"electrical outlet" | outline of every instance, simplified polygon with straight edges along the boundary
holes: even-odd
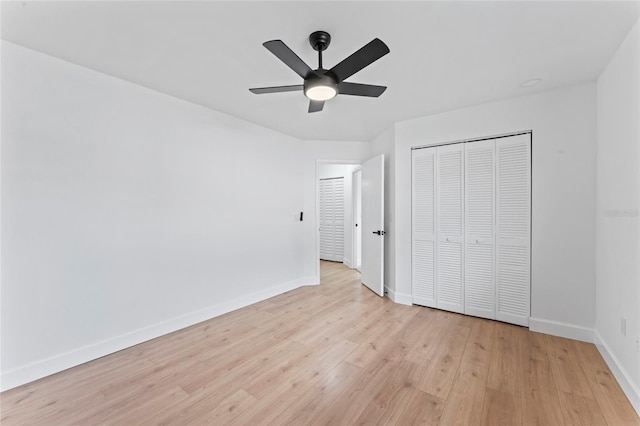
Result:
[[[621,317],[620,320],[620,329],[623,336],[626,336],[626,319],[625,317]]]

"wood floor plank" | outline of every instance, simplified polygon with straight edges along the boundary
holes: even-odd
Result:
[[[482,426],[517,426],[522,425],[523,415],[520,398],[509,393],[487,388],[485,393],[482,412]]]
[[[177,384],[190,394],[194,393],[206,388],[236,381],[241,377],[247,377],[254,371],[274,357],[281,356],[288,346],[282,347],[283,342],[266,335],[264,339],[257,339],[253,345],[243,346],[244,352],[229,352],[227,357],[222,354],[209,358],[199,360],[198,368],[185,374],[177,380]],[[253,357],[247,358],[247,351],[252,351]]]
[[[138,395],[134,398],[119,399],[116,403],[109,401],[103,409],[85,416],[81,416],[70,423],[76,425],[107,425],[140,424],[152,412],[160,407],[165,408],[170,404],[174,405],[181,401],[185,400],[190,396],[178,386],[169,386],[171,387],[154,389]]]
[[[475,363],[488,368],[491,362],[491,356],[493,348],[496,322],[488,320],[473,320],[469,326],[470,330],[469,336],[462,360],[462,362],[471,363]]]
[[[422,363],[435,357],[441,341],[449,334],[454,325],[448,322],[446,313],[429,308],[424,308],[424,310],[418,313],[410,324],[411,326],[401,337],[409,343],[411,347],[406,358],[417,363]]]
[[[410,361],[403,360],[399,363],[395,372],[387,377],[379,387],[377,393],[365,408],[354,424],[364,425],[371,424],[397,424],[418,383],[419,373],[425,370],[420,366]]]
[[[358,273],[334,262],[321,262],[321,285],[300,288],[70,369],[0,394],[0,423],[4,425],[130,425],[139,424],[160,425],[213,424],[264,425],[357,424],[438,425],[466,424],[503,425],[640,425],[640,421],[594,345],[533,333],[525,328],[428,308],[399,305],[376,295],[361,284]]]
[[[310,346],[298,343],[299,344],[284,352],[286,356],[276,359],[269,363],[264,363],[259,370],[251,374],[250,382],[246,383],[242,388],[257,398],[263,398],[272,393],[275,388],[286,379],[291,372],[298,372],[307,363],[308,359],[313,357],[314,351]]]
[[[182,424],[196,426],[206,424],[215,424],[224,425],[232,423],[241,413],[257,402],[257,399],[252,395],[245,391],[240,389],[227,398],[217,407],[213,410],[197,416]]]
[[[399,343],[398,345],[392,345],[365,369],[362,372],[358,377],[353,380],[333,403],[329,404],[323,412],[319,413],[317,418],[313,421],[312,425],[347,424],[353,424],[368,404],[376,395],[379,387],[390,375],[394,374],[400,363],[397,359],[402,359],[407,347]]]
[[[544,339],[551,364],[556,385],[559,391],[572,394],[583,397],[595,402],[595,399],[586,376],[583,371],[576,352],[573,346],[569,340],[554,336],[545,335]]]
[[[463,355],[467,340],[470,333],[469,328],[456,325],[448,330],[445,336],[441,335],[431,359],[426,361],[428,366],[424,376],[418,385],[418,388],[424,391],[442,399],[447,399],[454,381],[458,372],[460,361]]]
[[[365,339],[359,340],[362,342],[358,347],[347,359],[347,361],[359,366],[364,367],[379,356],[381,352],[386,349],[385,345],[389,343],[390,339],[393,339],[394,344],[398,343],[395,337],[402,329],[406,327],[407,322],[415,315],[415,312],[409,312],[405,316],[389,321],[380,319],[377,327],[370,332]]]
[[[494,348],[490,366],[487,386],[495,390],[506,392],[515,395],[519,395],[519,366],[522,360],[520,356],[519,345],[520,328],[512,325],[497,323],[495,335]]]
[[[358,319],[351,328],[344,331],[348,332],[343,336],[347,339],[358,343],[363,343],[374,335],[379,332],[380,327],[385,325],[385,319],[388,314],[388,308],[384,305],[380,305],[373,309],[367,309],[365,305],[365,312]]]
[[[582,397],[577,394],[559,391],[560,403],[563,409],[564,420],[566,425],[579,426],[598,426],[607,424],[598,404],[592,399]]]
[[[349,363],[341,362],[335,368],[325,375],[310,389],[305,392],[298,395],[299,397],[291,404],[285,407],[278,419],[275,419],[268,423],[273,426],[284,424],[285,425],[305,425],[310,424],[318,418],[318,413],[322,413],[327,411],[329,406],[335,405],[335,402],[347,388],[362,372],[361,368]]]
[[[519,395],[522,403],[524,425],[541,425],[564,424],[563,416],[557,388],[555,382],[551,365],[546,352],[542,350],[539,344],[540,334],[526,332],[520,333],[520,355],[519,362],[523,366],[519,371],[521,377],[517,382],[521,387],[515,386],[510,393]]]
[[[440,424],[441,416],[445,405],[445,401],[418,389],[414,389],[412,394],[409,398],[408,402],[400,416],[397,423],[399,425],[420,425],[435,426]]]
[[[70,398],[67,393],[62,393],[55,397],[55,395],[50,395],[40,398],[37,391],[30,394],[26,394],[24,399],[1,398],[2,406],[0,424],[5,425],[40,424],[48,423],[51,418],[64,418],[66,423],[70,423],[72,419],[85,412],[86,407],[95,407],[98,412],[108,401],[100,392],[87,390],[83,394],[70,393]]]
[[[463,362],[457,370],[454,382],[446,400],[445,408],[442,414],[441,423],[444,425],[467,425],[472,424],[482,418],[484,401],[487,382],[488,370],[475,363],[471,363]]]
[[[272,383],[269,394],[261,397],[257,403],[243,413],[238,419],[239,424],[267,424],[282,418],[287,407],[295,405],[302,395],[310,393],[316,394],[316,386],[325,380],[327,373],[330,369],[324,366],[342,364],[342,361],[354,347],[355,343],[344,340],[340,343],[326,348],[325,352],[319,352],[304,360],[295,370],[291,370],[282,375]]]
[[[572,344],[577,351],[577,356],[584,371],[603,415],[608,424],[618,426],[634,425],[636,426],[640,425],[640,420],[631,405],[622,392],[618,384],[594,345],[581,342],[573,341]]]

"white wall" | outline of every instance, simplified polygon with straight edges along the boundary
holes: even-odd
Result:
[[[307,220],[315,209],[315,159],[363,159],[369,154],[369,143],[304,142],[239,120],[3,41],[2,46],[2,326],[2,389],[15,386],[316,280],[318,276],[314,220]],[[304,223],[297,220],[300,210],[306,212]]]
[[[411,147],[533,129],[532,156],[532,266],[531,329],[592,341],[595,322],[595,236],[593,231],[595,219],[596,107],[596,84],[590,83],[476,106],[441,114],[398,123],[395,130],[395,171],[396,263],[395,292],[403,295],[411,293]]]
[[[598,113],[597,211],[596,230],[597,249],[596,260],[596,330],[599,348],[638,412],[640,413],[640,23],[637,23],[599,78],[597,85]],[[626,337],[621,331],[621,318],[626,318]]]
[[[344,213],[343,222],[344,226],[343,241],[343,246],[344,250],[343,257],[343,261],[349,268],[354,268],[353,255],[354,236],[353,207],[353,183],[352,174],[355,169],[361,167],[358,165],[336,164],[325,164],[321,163],[317,165],[317,179],[336,178],[343,177],[344,191]]]

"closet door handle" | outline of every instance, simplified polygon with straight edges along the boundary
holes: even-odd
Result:
[[[449,242],[451,241],[450,237],[446,237],[446,241]]]

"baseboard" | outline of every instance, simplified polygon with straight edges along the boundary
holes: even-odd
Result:
[[[640,417],[640,387],[631,380],[629,375],[625,369],[621,365],[616,357],[596,330],[595,333],[595,344],[609,368],[633,407]]]
[[[22,366],[2,373],[0,377],[0,391],[4,391],[36,380],[107,355],[184,328],[250,305],[306,285],[319,285],[319,277],[304,277],[247,295],[164,321],[111,338]]]
[[[311,276],[309,277],[304,277],[297,281],[301,282],[300,283],[299,287],[302,286],[320,285],[320,277],[318,276]]]
[[[348,267],[351,269],[353,269],[353,268],[352,264],[351,259],[344,257],[343,259],[343,263]]]
[[[397,293],[391,289],[385,286],[384,290],[387,295],[387,297],[395,303],[406,305],[412,305],[412,298],[410,294],[401,293]]]
[[[556,336],[577,340],[590,343],[594,343],[594,331],[593,329],[566,323],[558,322],[555,321],[531,317],[529,320],[529,329],[533,331]]]

